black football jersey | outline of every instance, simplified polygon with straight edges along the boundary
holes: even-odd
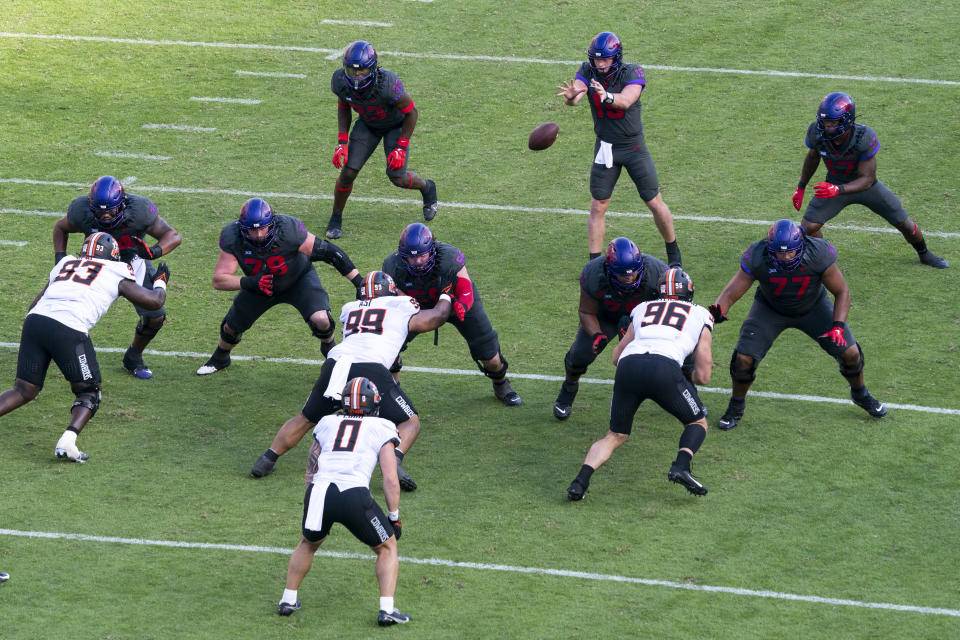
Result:
[[[643,128],[641,116],[641,100],[639,99],[626,109],[619,109],[603,104],[599,96],[590,86],[590,80],[595,77],[589,60],[581,65],[575,76],[588,86],[586,98],[589,102],[594,122],[595,135],[606,142],[615,143],[628,142],[644,144]],[[646,82],[643,68],[634,64],[622,64],[619,70],[604,79],[597,77],[598,81],[602,84],[608,92],[619,93],[628,85],[637,84],[645,86]]]
[[[436,304],[441,293],[441,287],[450,284],[455,284],[457,280],[457,274],[465,265],[465,258],[463,254],[457,247],[440,241],[435,241],[436,248],[435,265],[425,277],[421,278],[411,275],[405,266],[402,257],[396,251],[389,255],[384,261],[382,270],[390,275],[394,280],[398,288],[402,290],[405,294],[416,299],[421,306],[426,309],[433,308]]]
[[[625,316],[629,315],[633,308],[643,302],[656,299],[659,295],[658,282],[668,267],[664,262],[650,255],[643,254],[644,270],[637,288],[629,292],[622,292],[611,284],[604,267],[605,263],[605,256],[599,256],[588,261],[582,270],[580,280],[581,290],[599,303],[599,317],[615,323]]]
[[[857,178],[857,168],[860,161],[873,157],[879,150],[879,144],[876,132],[866,125],[856,124],[847,142],[840,148],[835,147],[831,141],[824,140],[818,131],[816,122],[812,122],[808,128],[805,139],[805,144],[819,153],[827,168],[827,181],[833,184],[845,184]]]
[[[339,68],[333,73],[330,90],[350,106],[369,128],[380,131],[390,130],[400,126],[405,117],[396,106],[396,102],[405,94],[404,84],[395,73],[385,69],[380,69],[376,81],[359,93],[351,89],[344,68]]]
[[[90,209],[88,195],[80,196],[71,201],[67,214],[68,222],[75,227],[81,229],[85,237],[95,232],[102,231],[108,233],[116,239],[120,250],[134,248],[132,237],[144,238],[146,234],[146,229],[152,226],[159,217],[158,210],[155,204],[147,198],[128,194],[123,220],[116,226],[112,228],[103,228]]]
[[[836,251],[832,244],[826,240],[805,235],[803,254],[800,265],[793,271],[781,271],[767,255],[765,239],[754,243],[742,254],[740,265],[742,270],[752,277],[759,285],[755,297],[761,298],[776,311],[787,316],[800,316],[811,310],[821,297],[828,294],[822,283],[822,275],[837,259]]]
[[[306,239],[307,231],[302,221],[294,217],[282,214],[275,214],[276,233],[271,243],[262,249],[249,245],[242,236],[239,222],[235,220],[222,228],[219,242],[221,250],[234,256],[238,261],[244,275],[251,276],[273,274],[275,278],[287,282],[295,280],[313,266],[309,257],[298,250]],[[275,288],[282,290],[283,286],[278,284]]]

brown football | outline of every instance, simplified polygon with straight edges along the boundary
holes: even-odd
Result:
[[[528,145],[531,150],[543,150],[548,148],[556,141],[559,131],[559,126],[555,123],[546,123],[538,126],[530,133]]]

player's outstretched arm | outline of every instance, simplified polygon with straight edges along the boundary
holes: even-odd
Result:
[[[835,297],[834,308],[834,322],[846,322],[849,313],[851,297],[849,288],[844,278],[835,262],[822,274],[822,281],[827,290]]]
[[[692,383],[699,385],[709,384],[711,376],[713,362],[712,359],[712,331],[705,325],[701,331],[700,338],[694,352],[694,369],[692,375]]]
[[[170,270],[163,261],[156,264],[156,271],[153,277],[153,289],[147,289],[141,286],[134,281],[125,279],[120,282],[118,288],[118,293],[140,307],[150,310],[156,310],[164,305],[166,297],[166,287],[170,277]]]
[[[452,305],[449,295],[442,295],[440,299],[434,307],[430,309],[422,310],[411,317],[408,327],[410,333],[422,333],[430,331],[437,328],[443,324],[451,313]]]
[[[725,319],[729,310],[753,285],[754,279],[741,268],[737,272],[711,306],[710,310],[714,317],[715,322],[720,322],[717,319],[717,312]]]

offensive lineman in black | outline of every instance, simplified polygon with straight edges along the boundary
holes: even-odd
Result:
[[[521,397],[512,388],[506,376],[508,364],[501,352],[497,334],[486,314],[476,286],[466,271],[464,254],[455,246],[435,240],[429,228],[422,223],[412,223],[402,231],[397,250],[385,258],[382,270],[391,276],[405,294],[416,299],[422,308],[431,309],[436,305],[442,293],[453,296],[453,312],[448,320],[467,341],[471,356],[477,363],[482,373],[491,379],[495,396],[506,406],[521,405]],[[403,363],[399,357],[391,371],[397,376]],[[408,446],[406,437],[403,446]]]
[[[624,237],[613,239],[608,245],[605,255],[592,259],[583,267],[580,280],[579,325],[574,341],[564,358],[565,378],[553,409],[554,417],[564,421],[572,414],[572,405],[578,391],[580,377],[585,374],[589,366],[615,336],[623,337],[630,323],[630,315],[634,307],[645,301],[656,299],[659,295],[658,282],[668,268],[660,259],[642,253],[632,241]]]
[[[924,237],[917,224],[909,218],[901,202],[876,176],[876,156],[880,146],[875,131],[864,125],[855,123],[855,104],[848,94],[834,92],[826,96],[819,105],[816,120],[809,125],[804,142],[809,149],[803,163],[800,180],[792,199],[796,211],[800,210],[806,185],[818,168],[822,157],[827,168],[826,181],[815,184],[815,196],[809,203],[803,215],[802,225],[807,234],[822,237],[820,231],[822,226],[850,204],[861,204],[882,217],[899,231],[917,252],[921,263],[936,268],[949,268],[949,262],[927,250]]]
[[[612,32],[601,32],[594,37],[587,51],[589,60],[581,65],[572,81],[558,85],[566,105],[573,106],[587,95],[593,118],[596,137],[594,152],[595,156],[590,175],[591,206],[588,222],[588,246],[591,259],[600,255],[605,238],[605,215],[615,185],[624,167],[634,182],[640,196],[653,215],[656,226],[665,243],[668,262],[671,267],[681,266],[681,256],[676,239],[671,211],[661,196],[655,165],[646,146],[643,131],[640,97],[646,83],[644,71],[640,66],[622,62],[622,47],[620,39]]]
[[[335,184],[333,209],[326,232],[326,238],[333,239],[341,237],[343,211],[357,175],[382,139],[387,163],[387,175],[395,186],[406,189],[419,189],[423,198],[423,216],[426,221],[433,220],[439,207],[435,183],[407,170],[407,156],[411,137],[418,119],[418,109],[396,73],[379,67],[375,48],[367,41],[357,41],[348,46],[344,53],[342,67],[334,72],[331,81],[331,90],[338,98],[338,142],[332,160],[334,167],[342,170]],[[349,135],[352,118],[351,109],[357,112],[358,120]]]
[[[239,218],[223,227],[219,240],[221,252],[214,271],[213,286],[216,290],[239,291],[221,324],[218,346],[209,360],[197,370],[197,375],[209,375],[230,365],[230,352],[240,341],[242,336],[267,310],[280,303],[290,304],[297,309],[315,337],[321,340],[321,353],[325,356],[334,345],[335,322],[330,310],[328,295],[321,283],[312,262],[323,261],[330,264],[357,288],[364,280],[346,253],[335,245],[308,232],[299,219],[274,212],[266,201],[260,198],[251,198],[243,204]],[[235,275],[238,268],[242,270],[243,276]]]
[[[850,306],[850,291],[836,263],[836,250],[828,241],[808,235],[792,221],[785,219],[774,222],[766,239],[755,242],[744,252],[740,260],[740,268],[709,309],[716,323],[724,322],[730,307],[745,294],[756,280],[758,286],[753,305],[741,328],[739,339],[731,359],[730,370],[733,383],[732,395],[727,408],[718,425],[721,430],[734,429],[742,418],[745,407],[745,396],[755,377],[755,371],[778,335],[788,328],[799,329],[818,342],[819,346],[838,361],[840,372],[850,385],[852,401],[874,417],[882,418],[888,411],[868,392],[863,379],[864,360],[862,351],[846,322]],[[829,301],[828,291],[834,296],[835,302]]]
[[[55,222],[53,233],[53,247],[57,264],[66,254],[69,234],[82,232],[85,238],[98,231],[108,232],[118,244],[122,261],[129,263],[134,270],[137,283],[152,291],[155,272],[152,261],[170,253],[181,244],[181,235],[161,217],[155,204],[147,198],[126,193],[120,181],[112,176],[102,176],[94,182],[88,195],[75,198],[69,205],[67,215]],[[150,310],[134,304],[139,320],[132,343],[123,356],[122,365],[138,379],[150,379],[153,375],[142,359],[143,351],[160,330],[166,318],[165,307]],[[144,239],[147,234],[158,241],[151,247],[147,246]]]

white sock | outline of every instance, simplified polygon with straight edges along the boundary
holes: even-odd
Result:
[[[392,613],[394,610],[394,598],[381,596],[380,599],[380,610],[387,611],[385,612]]]
[[[58,443],[59,444],[61,443],[65,446],[75,446],[77,435],[75,431],[65,430]]]
[[[298,591],[296,590],[284,589],[283,596],[281,600],[282,603],[295,604],[297,601],[297,597]]]

